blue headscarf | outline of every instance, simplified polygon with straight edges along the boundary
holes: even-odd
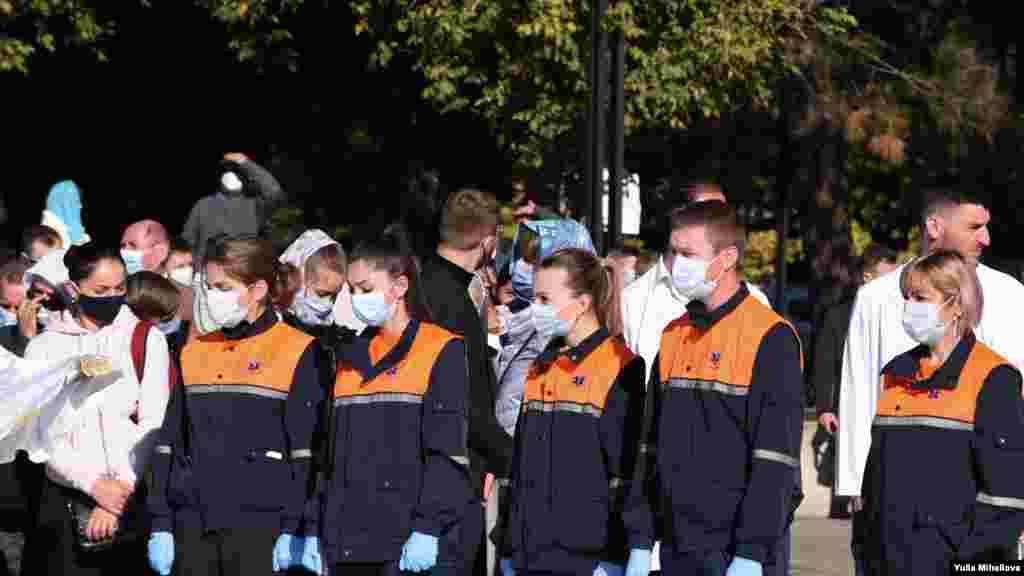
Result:
[[[46,205],[46,209],[57,217],[66,227],[71,243],[77,245],[85,241],[85,233],[81,220],[81,211],[82,207],[79,188],[75,183],[69,180],[56,183],[49,191]]]
[[[522,259],[522,247],[520,240],[525,228],[540,236],[540,247],[537,260],[538,264],[557,251],[568,248],[576,248],[596,253],[588,230],[576,221],[564,219],[557,220],[527,221],[518,226],[510,260],[512,292],[521,300],[533,302],[533,274],[534,266]]]

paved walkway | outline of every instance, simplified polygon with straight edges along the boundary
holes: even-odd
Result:
[[[805,498],[797,512],[792,531],[791,576],[848,576],[853,573],[849,550],[850,526],[848,521],[834,520],[827,517],[832,496],[829,488],[821,486],[816,481],[817,476],[814,466],[814,456],[810,444],[817,427],[816,422],[806,422],[803,431],[803,448],[801,456],[802,479]]]

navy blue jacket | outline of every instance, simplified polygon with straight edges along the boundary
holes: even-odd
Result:
[[[381,563],[398,561],[403,545],[413,530],[441,538],[440,563],[458,556],[458,523],[472,496],[468,473],[465,348],[462,339],[435,325],[412,320],[396,343],[392,343],[375,328],[368,329],[348,347],[339,366],[335,388],[335,455],[332,480],[320,496],[319,523],[311,518],[306,531],[321,529],[325,563]]]
[[[524,390],[523,407],[516,428],[516,450],[512,468],[510,493],[503,516],[508,522],[502,547],[518,572],[577,573],[593,570],[601,559],[623,564],[628,554],[622,520],[622,508],[639,447],[643,413],[645,369],[643,359],[633,354],[619,338],[611,337],[603,327],[574,347],[566,348],[564,339],[555,339],[532,365]]]
[[[205,530],[260,527],[273,527],[289,533],[298,533],[303,512],[312,453],[313,432],[317,421],[316,408],[322,393],[319,381],[318,348],[312,338],[284,324],[269,309],[259,320],[193,340],[182,350],[181,361],[184,396],[173,393],[153,460],[154,489],[148,500],[152,531],[171,531],[177,514],[198,514]],[[175,468],[183,459],[173,457],[182,450],[181,411],[183,404],[187,404],[190,425],[192,474],[187,486],[174,485]]]

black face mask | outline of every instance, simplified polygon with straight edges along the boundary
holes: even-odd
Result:
[[[125,300],[125,295],[110,296],[104,297],[95,297],[79,294],[77,301],[82,313],[84,314],[101,326],[106,326],[112,324],[119,312]]]

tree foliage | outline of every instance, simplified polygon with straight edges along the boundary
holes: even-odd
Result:
[[[299,55],[295,48],[296,39],[293,32],[294,18],[308,0],[194,0],[196,4],[207,9],[215,20],[223,25],[228,38],[228,48],[233,51],[241,62],[252,64],[261,71],[272,65],[280,65],[294,72],[298,67]]]
[[[62,47],[81,47],[92,51],[101,62],[107,59],[100,41],[113,35],[115,28],[113,20],[99,13],[92,3],[82,0],[0,0],[0,73],[15,72],[24,74],[28,73],[32,56],[40,52],[51,53]]]
[[[371,65],[389,67],[397,56],[407,56],[426,81],[422,94],[444,112],[468,110],[488,122],[498,139],[522,164],[538,166],[546,148],[575,130],[587,107],[590,45],[590,2],[559,0],[427,0],[398,5],[384,0],[352,0],[356,34],[366,34],[374,42]],[[813,36],[842,37],[856,23],[844,10],[815,7],[815,2],[802,0],[621,0],[612,4],[603,25],[606,30],[621,30],[625,40],[625,121],[627,132],[653,126],[688,127],[695,117],[717,117],[747,103],[770,110],[773,106],[773,85],[780,76],[797,70],[790,45]]]

